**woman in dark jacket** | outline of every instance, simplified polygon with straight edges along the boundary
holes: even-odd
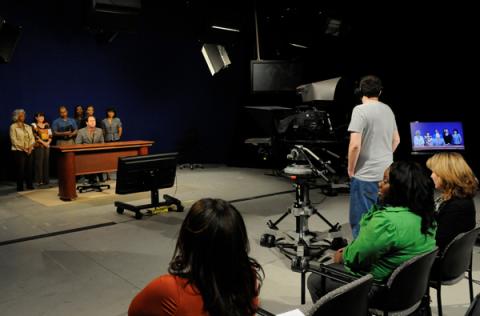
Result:
[[[453,152],[444,152],[433,155],[427,162],[427,166],[432,172],[431,176],[435,184],[435,188],[441,191],[441,195],[437,202],[437,210],[436,214],[437,228],[436,239],[437,245],[441,251],[459,234],[473,229],[476,225],[476,212],[473,198],[476,193],[478,186],[478,181],[471,169],[463,158],[461,154]]]

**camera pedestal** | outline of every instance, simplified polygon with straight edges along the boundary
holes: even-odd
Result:
[[[261,236],[260,243],[261,246],[270,248],[277,247],[287,258],[291,259],[291,267],[292,271],[301,273],[301,304],[305,304],[305,274],[308,268],[310,260],[317,259],[322,256],[327,249],[339,249],[347,244],[346,240],[342,238],[340,233],[341,227],[339,223],[333,224],[329,221],[314,208],[311,203],[309,193],[310,186],[308,181],[318,175],[310,165],[301,165],[293,164],[284,169],[284,172],[289,175],[295,186],[296,196],[295,200],[292,206],[273,223],[270,219],[266,225],[271,229],[271,233],[266,233]],[[333,238],[332,243],[320,238],[320,233],[310,231],[308,225],[308,219],[313,215],[317,215],[321,219],[330,227],[329,232]],[[295,232],[280,232],[277,225],[290,214],[296,217],[296,227]],[[325,244],[317,244],[321,241],[325,241]]]

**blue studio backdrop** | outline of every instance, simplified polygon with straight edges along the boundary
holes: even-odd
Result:
[[[161,152],[177,150],[188,147],[189,160],[216,162],[224,161],[234,129],[234,121],[243,87],[235,82],[244,75],[241,67],[233,67],[212,77],[201,53],[201,44],[196,39],[171,30],[162,32],[161,28],[143,23],[135,33],[121,33],[111,42],[101,41],[84,27],[79,7],[64,5],[60,10],[54,8],[56,1],[24,2],[7,1],[0,5],[0,13],[8,22],[24,27],[11,63],[0,65],[0,101],[2,112],[0,118],[2,158],[1,178],[6,178],[9,162],[9,150],[8,129],[11,123],[11,114],[14,109],[23,108],[27,113],[27,122],[32,122],[34,113],[40,111],[45,112],[48,121],[52,122],[57,116],[57,110],[60,105],[66,105],[72,117],[74,105],[94,105],[97,120],[104,119],[106,107],[116,107],[124,128],[124,140],[155,140],[152,152]]]

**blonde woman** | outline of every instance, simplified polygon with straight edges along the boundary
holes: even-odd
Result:
[[[435,184],[435,188],[442,192],[437,204],[436,220],[438,225],[436,237],[437,244],[441,251],[460,233],[468,231],[472,229],[476,226],[476,212],[473,198],[476,193],[478,186],[478,181],[471,169],[463,158],[461,154],[452,152],[444,152],[433,155],[427,162],[427,166],[432,172],[431,177]]]
[[[32,154],[34,147],[35,139],[31,125],[25,124],[26,112],[22,109],[18,109],[13,112],[12,117],[13,124],[11,124],[9,133],[11,142],[11,148],[14,158],[17,177],[17,191],[24,191],[24,186],[23,184],[25,180],[28,189],[33,189],[32,178],[32,162],[33,164]]]

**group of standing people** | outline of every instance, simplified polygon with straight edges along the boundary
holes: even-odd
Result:
[[[424,146],[434,146],[457,145],[462,145],[463,141],[462,137],[458,130],[459,129],[453,129],[451,135],[449,131],[446,127],[441,135],[438,129],[434,129],[433,137],[428,130],[422,137],[420,130],[416,130],[413,142],[415,147]]]
[[[60,106],[58,110],[59,116],[51,125],[47,122],[43,112],[37,112],[34,116],[34,121],[31,125],[26,123],[26,112],[22,109],[16,109],[13,113],[10,131],[11,148],[16,166],[17,174],[17,191],[23,191],[25,187],[29,190],[34,189],[33,184],[34,180],[38,185],[49,185],[49,167],[50,147],[53,141],[58,146],[81,144],[88,144],[120,141],[123,131],[122,122],[117,116],[116,110],[112,108],[106,109],[106,116],[101,122],[101,128],[97,127],[94,105],[88,105],[84,111],[83,106],[79,105],[74,108],[74,118],[69,117],[66,106]]]

